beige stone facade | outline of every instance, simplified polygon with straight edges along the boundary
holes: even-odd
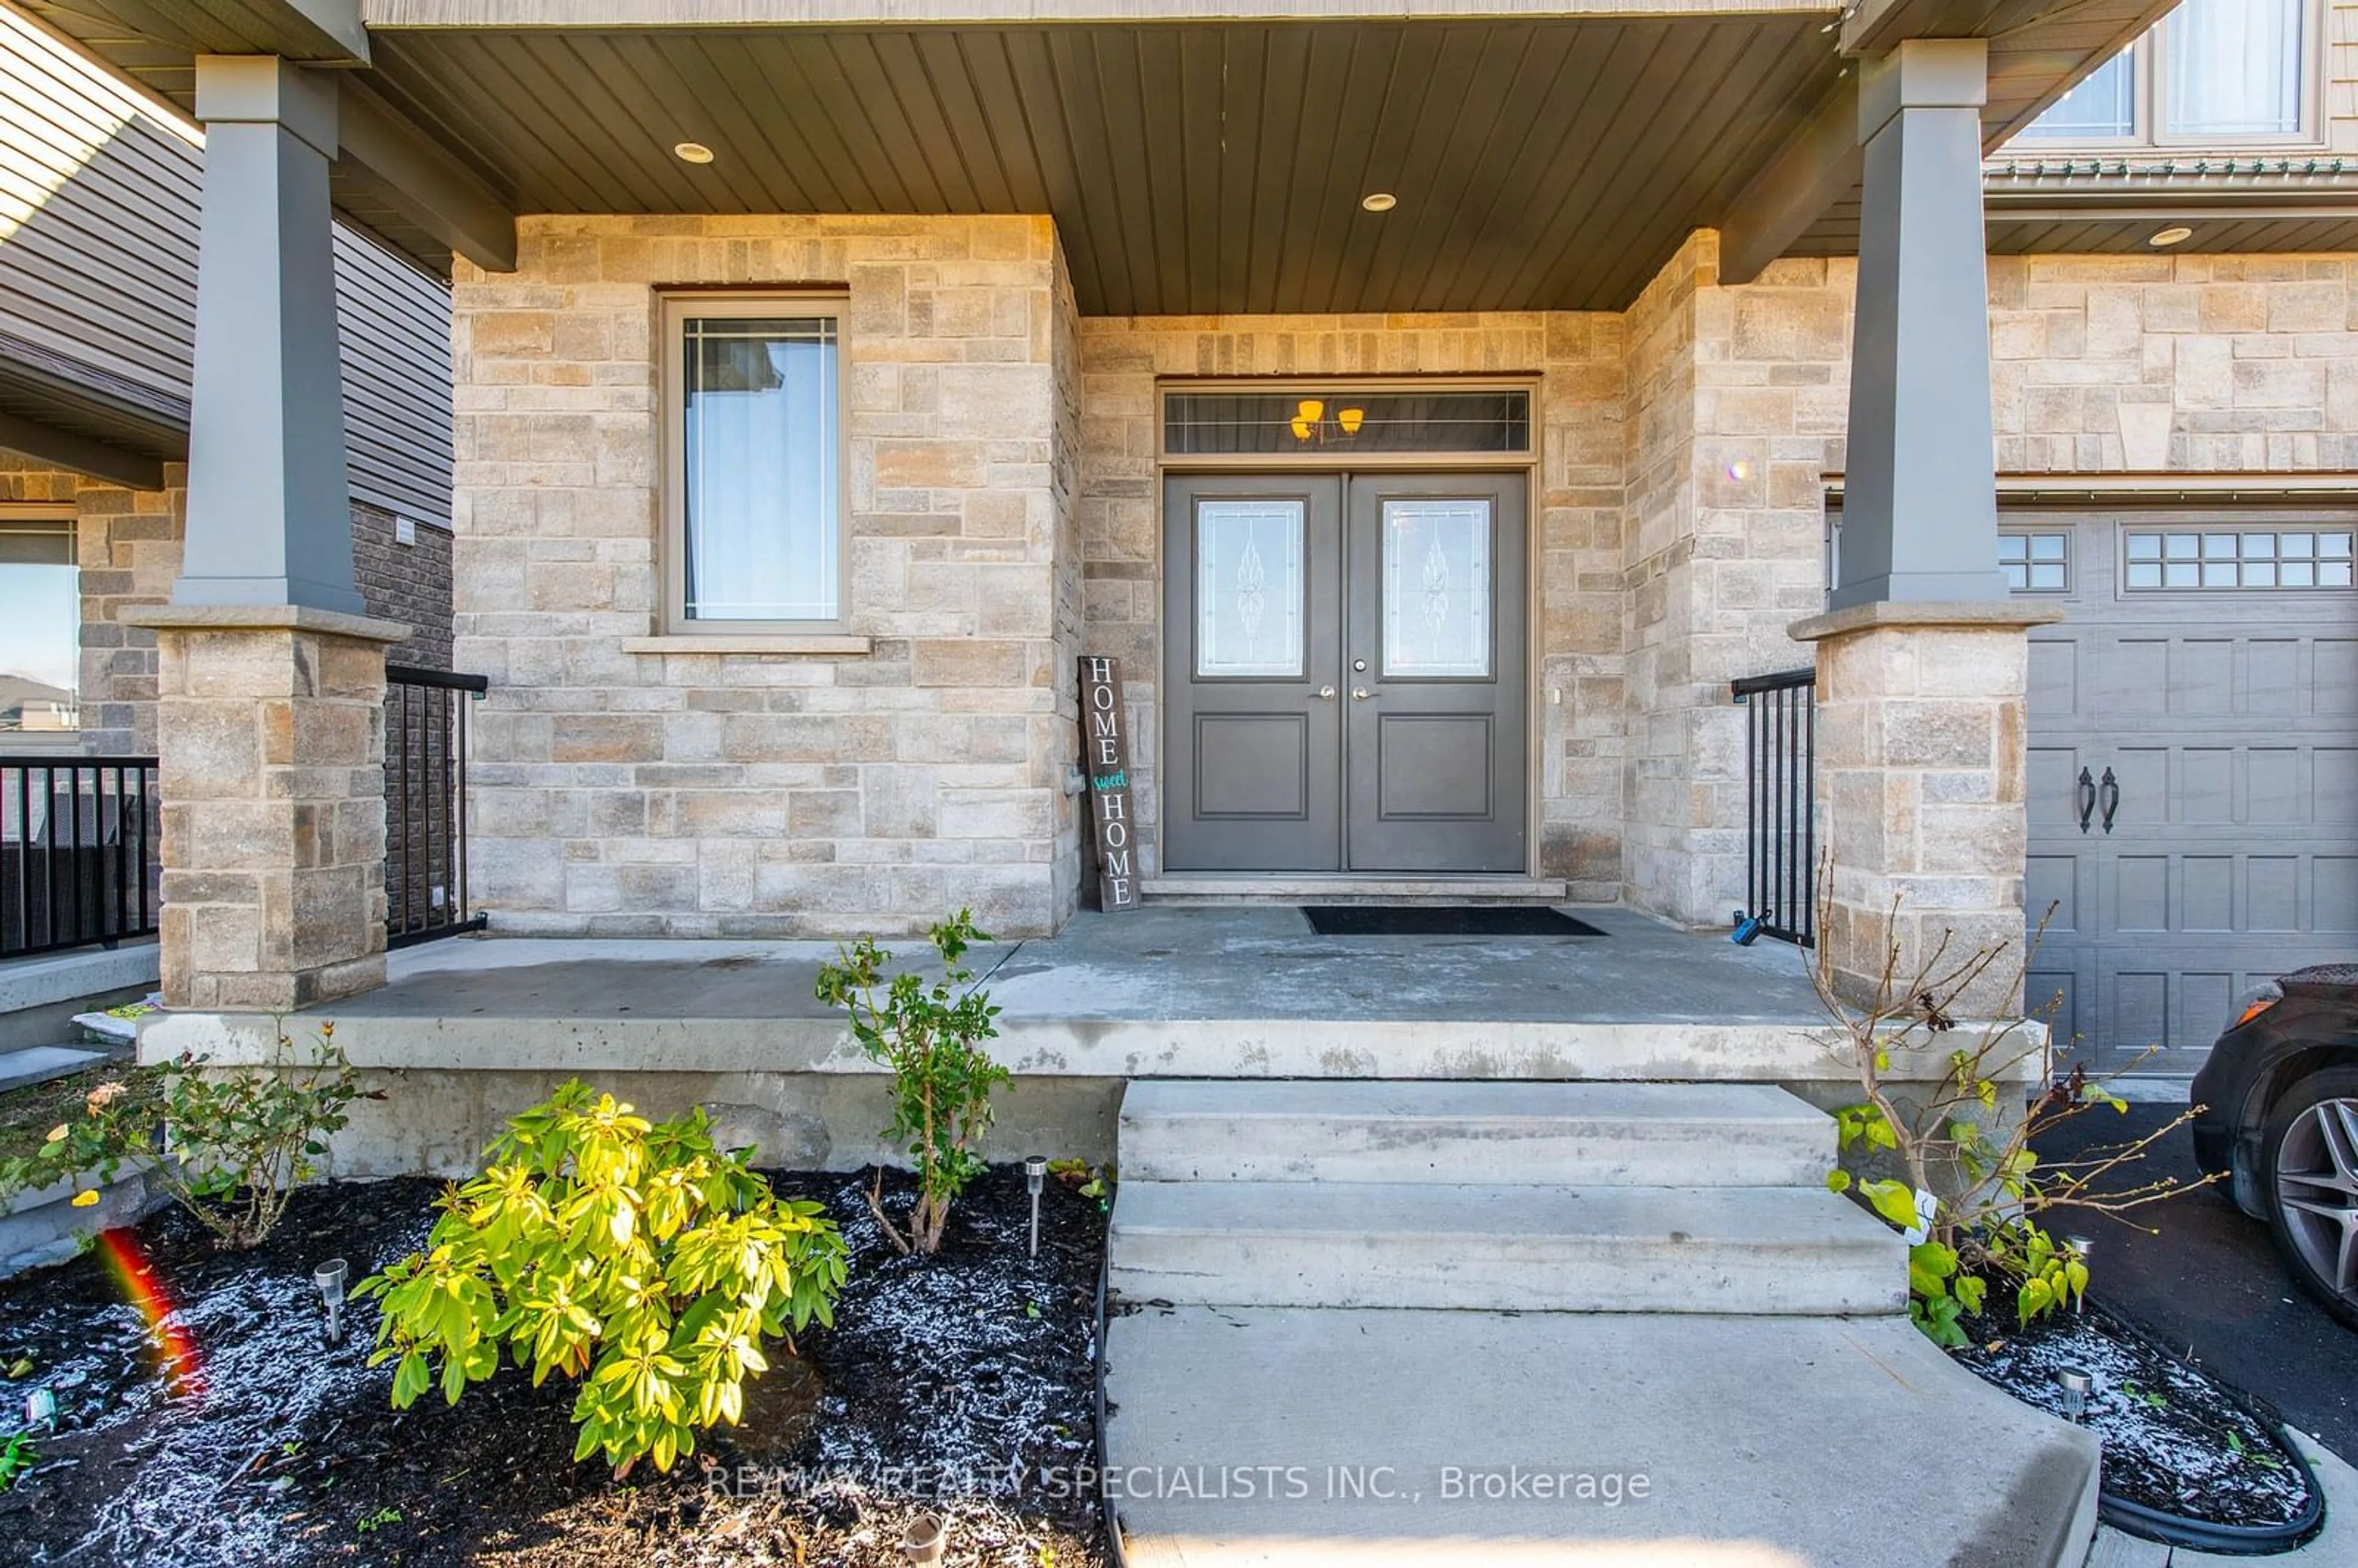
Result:
[[[384,649],[407,629],[359,617],[287,610],[194,611],[146,608],[130,613],[156,632],[158,652],[162,891],[161,966],[164,1003],[171,1008],[287,1011],[384,984],[385,939]]]
[[[1183,377],[1534,376],[1539,389],[1533,553],[1535,872],[1686,924],[1720,923],[1743,899],[1743,725],[1728,680],[1811,662],[1787,628],[1823,604],[1827,478],[1842,471],[1854,265],[1789,259],[1743,288],[1717,285],[1717,237],[1696,233],[1625,314],[1076,319],[1053,227],[1044,219],[621,218],[532,219],[515,274],[460,273],[456,290],[459,439],[458,666],[491,676],[473,773],[475,896],[500,929],[764,935],[910,929],[964,902],[1009,931],[1051,930],[1070,913],[1079,878],[1078,815],[1061,786],[1073,756],[1072,664],[1082,650],[1123,660],[1150,871],[1162,755],[1158,387]],[[1993,257],[1990,266],[1998,469],[2004,473],[2292,472],[2358,469],[2358,260],[2342,257]],[[840,287],[850,376],[850,626],[865,653],[664,651],[659,631],[656,302],[665,287]]]
[[[493,683],[476,719],[471,857],[477,902],[503,930],[688,935],[790,935],[909,930],[969,904],[986,928],[1014,934],[1051,930],[1075,903],[1078,815],[1063,787],[1072,760],[1079,600],[1071,390],[1074,304],[1051,223],[1028,218],[535,218],[522,225],[518,269],[489,276],[461,265],[454,291],[457,447],[456,665]],[[849,629],[864,651],[719,653],[660,640],[657,317],[663,288],[840,288],[849,375]]]

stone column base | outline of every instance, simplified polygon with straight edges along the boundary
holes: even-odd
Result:
[[[161,976],[168,1008],[287,1011],[384,984],[385,812],[384,790],[385,648],[410,634],[401,623],[300,607],[163,607],[127,611],[124,621],[157,630],[159,782],[162,798]]]
[[[2004,943],[2007,953],[1951,1006],[1962,1017],[1997,1017],[2017,1011],[2024,925],[2027,630],[2061,618],[2054,607],[2010,601],[1872,603],[1801,621],[1790,629],[1794,639],[1816,643],[1817,700],[1815,798],[1820,845],[1818,953],[1844,999],[1860,1004],[1875,998],[1896,950],[1898,977],[1914,976],[1946,939],[1952,961]]]

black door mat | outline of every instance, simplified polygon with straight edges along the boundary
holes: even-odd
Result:
[[[1605,936],[1603,930],[1550,907],[1530,905],[1347,905],[1344,906],[1305,906],[1303,910],[1316,935],[1333,936],[1370,935],[1395,936]]]

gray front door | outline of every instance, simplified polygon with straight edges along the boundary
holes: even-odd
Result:
[[[1523,872],[1526,869],[1525,689],[1527,515],[1520,475],[1173,475],[1164,487],[1165,737],[1162,861],[1167,871]]]
[[[2358,958],[2358,593],[2352,589],[2353,521],[2347,513],[2206,514],[2158,510],[2095,515],[2008,514],[2003,544],[2019,593],[2061,603],[2067,620],[2032,633],[2029,687],[2028,908],[2033,921],[2053,907],[2029,992],[2035,1004],[2059,995],[2058,1038],[2080,1037],[2070,1054],[2113,1070],[2190,1074],[2246,989],[2304,964]]]

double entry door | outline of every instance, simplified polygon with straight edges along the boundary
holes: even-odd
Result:
[[[1523,873],[1527,869],[1526,674],[1527,486],[1521,474],[1381,474],[1170,475],[1163,489],[1166,724],[1162,860],[1168,872]]]

